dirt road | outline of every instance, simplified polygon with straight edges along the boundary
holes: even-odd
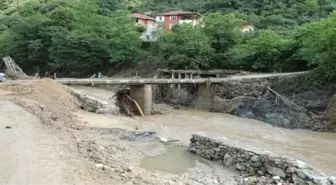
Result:
[[[95,175],[90,173],[90,165],[77,156],[75,150],[76,145],[69,140],[66,140],[67,136],[60,138],[58,133],[44,127],[36,117],[26,111],[21,107],[9,101],[0,101],[0,184],[9,185],[43,185],[48,184],[52,185],[85,184],[101,184],[93,179]],[[12,128],[4,128],[8,126]]]

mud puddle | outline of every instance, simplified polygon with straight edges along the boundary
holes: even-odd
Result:
[[[177,146],[171,145],[173,146],[167,146],[167,150],[165,153],[158,155],[152,156],[148,156],[143,159],[140,165],[140,167],[145,169],[149,171],[159,171],[174,174],[181,174],[185,172],[189,169],[195,167],[196,167],[197,161],[200,162],[205,163],[205,160],[199,156],[195,155],[192,153],[188,152],[186,147]]]

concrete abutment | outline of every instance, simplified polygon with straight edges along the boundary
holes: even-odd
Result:
[[[209,84],[203,83],[205,84],[197,84],[197,91],[195,99],[195,108],[197,109],[210,111],[214,106],[214,98],[216,94],[215,84]]]
[[[137,101],[142,110],[145,116],[146,115],[151,115],[152,111],[152,89],[151,85],[130,85],[130,94],[133,98],[136,102]]]

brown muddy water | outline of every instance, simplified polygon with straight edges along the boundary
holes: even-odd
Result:
[[[174,174],[181,174],[183,173],[190,168],[192,168],[196,166],[196,161],[201,162],[205,162],[205,160],[199,156],[196,155],[192,153],[188,152],[186,147],[176,146],[172,145],[170,146],[166,146],[167,150],[165,153],[158,155],[145,157],[139,166],[147,170],[152,171],[160,171],[169,173]]]
[[[221,135],[236,141],[237,145],[242,144],[247,144],[280,155],[299,159],[315,167],[328,175],[336,175],[336,134],[330,133],[313,132],[306,130],[293,130],[273,127],[266,123],[256,120],[241,118],[227,114],[204,112],[196,110],[186,109],[175,110],[171,109],[164,115],[153,115],[146,119],[137,118],[133,119],[126,119],[121,116],[110,116],[107,118],[103,115],[95,115],[91,113],[80,112],[80,116],[84,117],[89,122],[88,126],[93,123],[96,128],[97,125],[103,125],[103,127],[117,127],[126,126],[129,128],[135,128],[135,125],[142,130],[152,130],[158,132],[161,136],[178,139],[183,143],[187,145],[192,133],[199,131],[213,133],[217,135]],[[174,152],[169,152],[165,155],[149,159],[146,159],[147,169],[151,169],[150,164],[158,163],[164,159],[169,165],[173,161],[177,161],[181,162],[193,158],[183,152],[179,152],[180,149],[169,149]],[[106,102],[104,98],[113,96],[111,91],[100,89],[93,89],[91,93],[90,88],[85,88],[85,92],[90,95],[94,93],[98,97],[100,93],[105,95],[99,97]],[[184,166],[192,166],[193,162],[189,161]],[[169,169],[160,169],[164,171],[169,171]],[[175,170],[171,170],[173,174]]]

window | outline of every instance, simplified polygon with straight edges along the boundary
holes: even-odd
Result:
[[[177,16],[170,16],[170,20],[177,20]]]
[[[190,15],[185,15],[187,16],[184,16],[180,19],[185,20],[193,20],[194,18],[194,17]]]
[[[175,24],[169,24],[169,30],[171,30]]]
[[[157,16],[156,20],[157,19],[159,21],[163,21],[163,16]]]

